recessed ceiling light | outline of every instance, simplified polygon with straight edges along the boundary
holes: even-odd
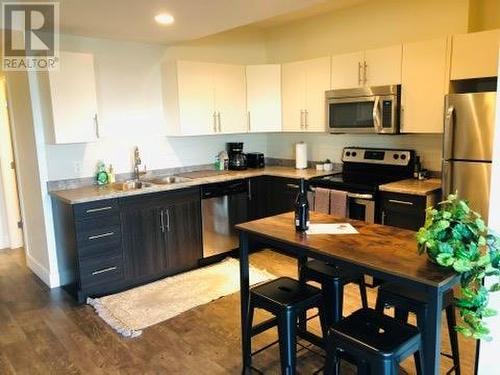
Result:
[[[154,18],[157,23],[164,25],[169,25],[173,23],[174,21],[174,17],[171,15],[167,13],[159,13],[161,14],[157,14]]]

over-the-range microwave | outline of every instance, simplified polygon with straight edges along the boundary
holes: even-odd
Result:
[[[363,87],[364,88],[330,90],[325,93],[326,99],[326,117],[328,121],[328,125],[330,133],[364,133],[395,134],[399,134],[401,85],[391,85],[389,86]]]

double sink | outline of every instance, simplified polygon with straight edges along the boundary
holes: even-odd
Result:
[[[189,182],[193,180],[185,177],[175,176],[165,176],[163,177],[158,177],[152,178],[145,180],[129,180],[122,182],[118,182],[111,185],[112,189],[120,191],[129,191],[145,189],[159,185],[171,185]]]

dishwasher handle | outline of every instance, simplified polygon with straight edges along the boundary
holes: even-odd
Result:
[[[230,181],[226,182],[203,185],[201,188],[201,195],[202,199],[207,199],[225,196],[226,195],[232,195],[242,193],[248,194],[248,184],[246,180],[240,179],[242,180]]]

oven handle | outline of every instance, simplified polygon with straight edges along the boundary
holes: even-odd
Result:
[[[352,193],[348,192],[347,194],[348,198],[358,199],[373,200],[373,195],[371,194],[366,194]],[[314,192],[317,190],[313,187],[309,187],[309,191]]]

